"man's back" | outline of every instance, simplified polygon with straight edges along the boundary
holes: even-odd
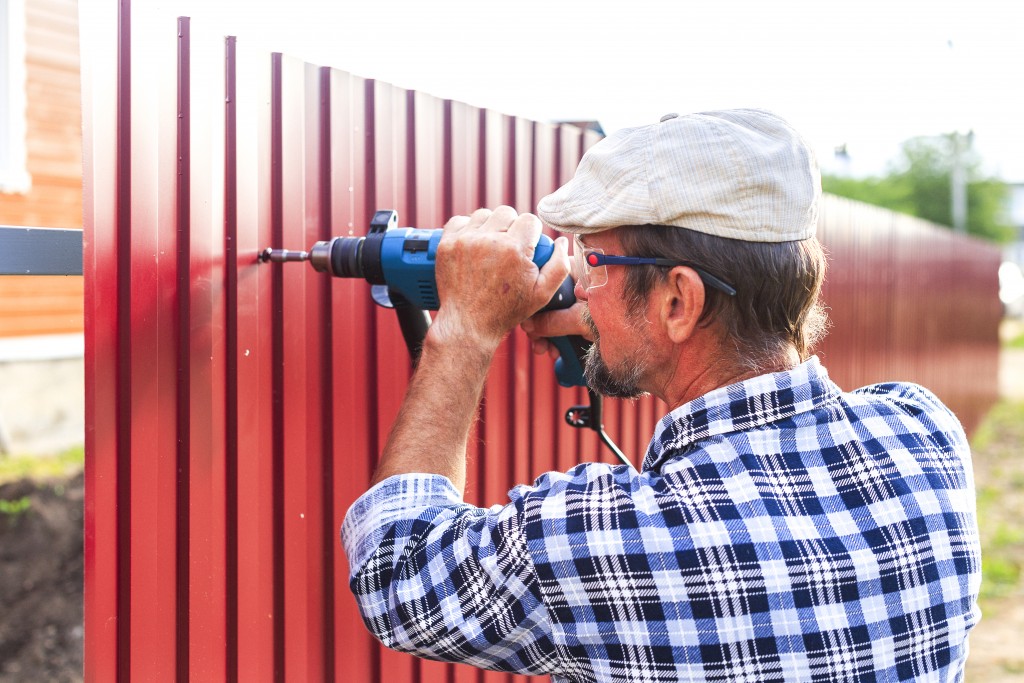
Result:
[[[503,669],[554,673],[557,680],[588,681],[955,680],[962,676],[968,632],[978,619],[975,603],[980,582],[980,558],[968,448],[958,421],[929,393],[913,385],[879,385],[842,395],[814,358],[791,371],[758,377],[714,391],[673,411],[659,423],[642,474],[602,465],[582,465],[566,474],[545,475],[532,487],[517,487],[505,509],[426,511],[412,527],[377,531],[393,538],[381,545],[392,558],[377,555],[352,578],[356,595],[380,608],[390,602],[377,631],[408,633],[408,641],[388,644],[429,656]],[[389,573],[390,597],[382,595],[382,573]]]

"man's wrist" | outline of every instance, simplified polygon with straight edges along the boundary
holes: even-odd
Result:
[[[467,358],[471,357],[489,364],[490,361],[505,335],[486,334],[463,325],[439,313],[429,328],[424,343],[424,350],[430,349],[437,353],[443,352],[444,349],[456,349]]]

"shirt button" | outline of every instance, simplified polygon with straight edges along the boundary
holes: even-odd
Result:
[[[660,122],[665,122],[672,119],[679,117],[679,113],[670,113],[666,114],[660,118]]]

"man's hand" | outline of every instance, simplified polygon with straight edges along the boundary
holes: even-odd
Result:
[[[429,331],[436,339],[453,337],[462,341],[472,340],[486,346],[496,346],[511,329],[548,303],[569,272],[568,241],[563,236],[556,239],[551,259],[540,269],[531,261],[542,230],[541,221],[531,214],[518,215],[511,207],[501,206],[492,211],[481,208],[470,216],[455,216],[444,226],[444,234],[438,246],[435,272],[441,306]]]
[[[435,271],[441,305],[428,331],[419,361],[373,477],[373,484],[390,476],[411,473],[435,473],[449,478],[461,493],[465,485],[466,443],[493,354],[507,332],[548,303],[569,272],[568,243],[564,237],[556,239],[551,259],[540,269],[531,261],[541,232],[540,220],[529,214],[519,215],[510,207],[499,207],[493,211],[479,210],[469,217],[455,217],[449,221],[438,247]]]
[[[550,342],[548,338],[566,336],[581,336],[593,342],[595,338],[594,330],[585,323],[583,315],[587,305],[584,301],[578,301],[570,308],[539,313],[522,322],[521,327],[531,341],[533,353],[541,355],[546,353],[556,359],[559,354],[558,349]]]

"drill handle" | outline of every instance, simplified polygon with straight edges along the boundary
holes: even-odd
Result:
[[[574,291],[575,284],[571,276],[567,276],[549,302],[541,309],[537,312],[544,312],[568,308],[576,302]]]
[[[411,358],[413,367],[417,366],[424,340],[431,322],[431,318],[429,313],[414,306],[399,293],[393,291],[389,292],[392,304],[397,315],[399,326]]]
[[[550,338],[549,341],[553,343],[558,350],[560,356],[555,362],[555,372],[557,380],[562,387],[586,386],[583,371],[584,358],[592,343],[579,335],[567,336]]]
[[[591,343],[581,336],[573,335],[549,339],[558,350],[560,357],[555,363],[555,374],[560,385],[564,387],[586,386],[583,374],[583,361]],[[543,312],[568,308],[576,302],[574,291],[575,283],[570,275],[562,283],[548,304],[538,312]]]

